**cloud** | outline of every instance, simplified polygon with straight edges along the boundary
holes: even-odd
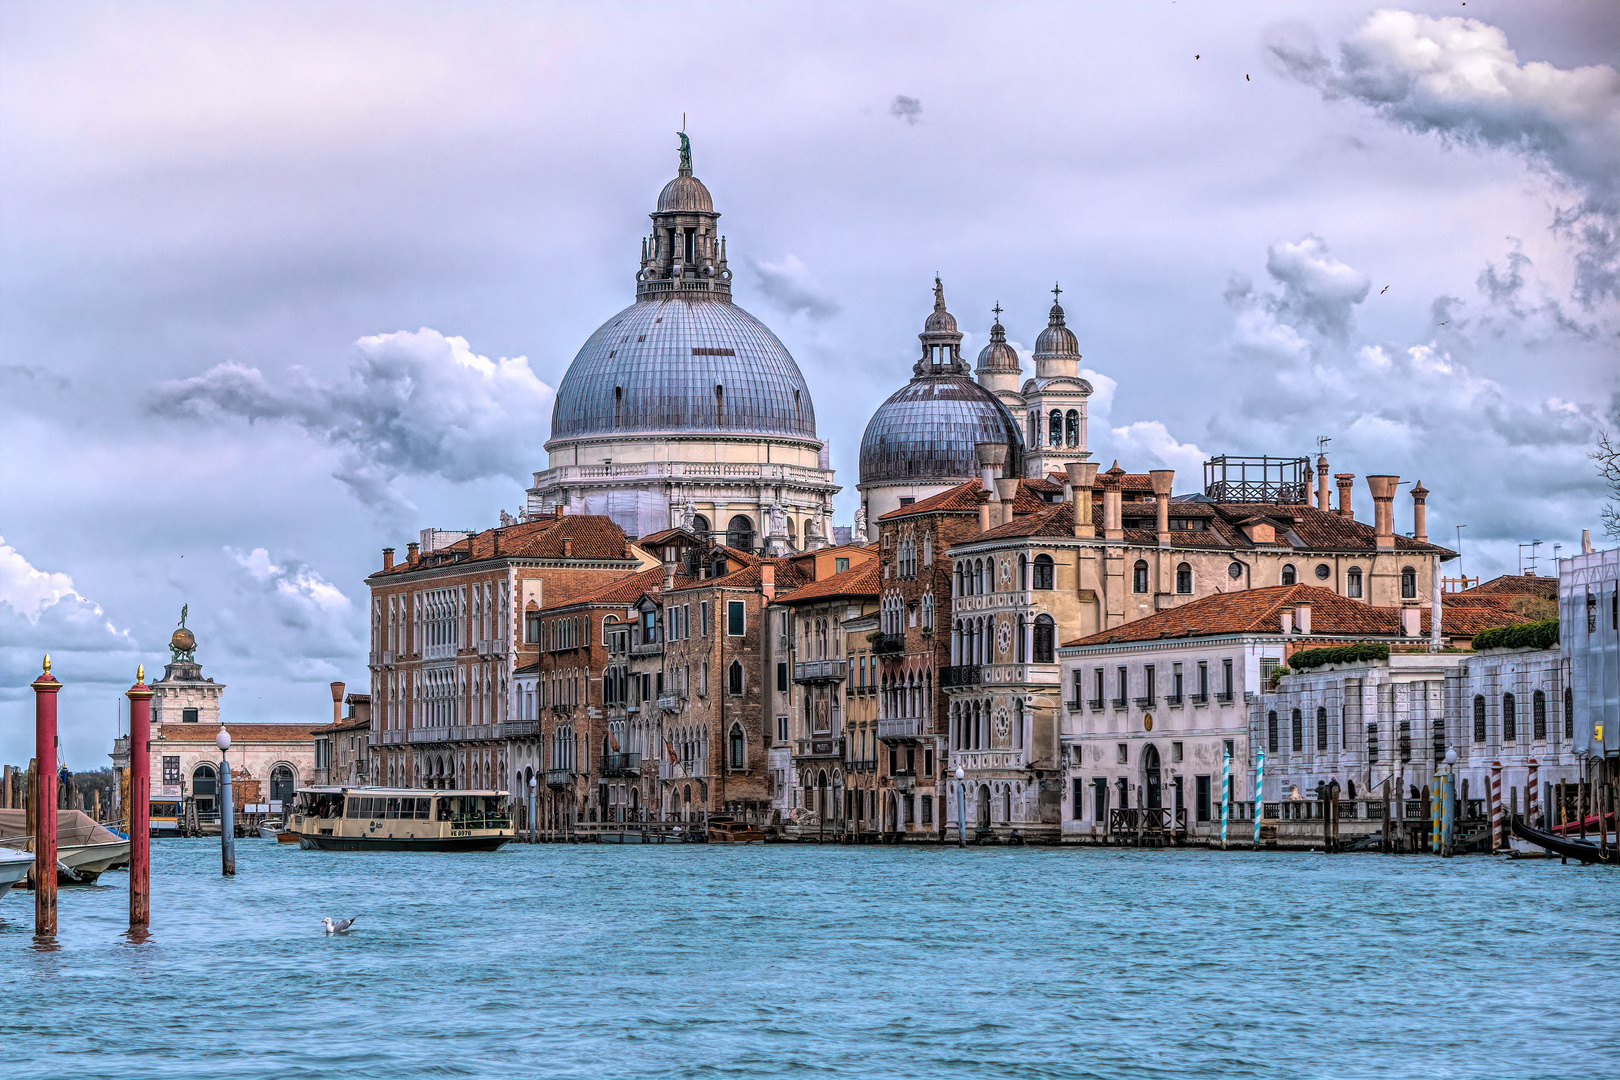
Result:
[[[891,115],[910,125],[914,125],[920,122],[922,110],[922,105],[919,99],[903,95],[897,95],[890,104],[889,111]]]
[[[760,279],[760,290],[778,307],[789,313],[803,313],[815,320],[824,320],[836,314],[840,309],[838,302],[823,289],[811,271],[796,256],[789,254],[779,262],[773,263],[750,258],[747,262]]]
[[[1584,305],[1617,293],[1620,207],[1620,140],[1614,135],[1620,115],[1620,71],[1606,64],[1565,69],[1543,62],[1520,64],[1502,29],[1474,19],[1424,16],[1402,11],[1378,10],[1340,46],[1338,63],[1324,55],[1307,32],[1293,26],[1273,30],[1266,46],[1289,76],[1319,89],[1326,99],[1350,98],[1371,107],[1387,120],[1416,133],[1434,133],[1451,144],[1487,147],[1516,153],[1578,195],[1579,202],[1556,213],[1554,228],[1574,238],[1582,248],[1576,259],[1576,295]]]
[[[115,626],[100,605],[80,594],[68,573],[39,570],[0,536],[0,643],[0,700],[19,699],[38,672],[41,653],[48,652],[59,660],[71,654],[76,658],[68,668],[81,677],[86,670],[107,670],[108,654],[130,654],[137,646],[130,633]]]
[[[227,546],[224,550],[256,581],[273,585],[277,594],[295,603],[326,612],[347,612],[352,606],[350,599],[333,585],[306,566],[279,566],[272,563],[267,549],[259,547],[245,554]]]
[[[1183,479],[1183,488],[1202,490],[1202,465],[1211,456],[1194,444],[1178,442],[1161,421],[1138,421],[1126,426],[1111,429],[1116,451],[1122,456],[1129,455],[1133,469],[1141,468],[1140,462],[1145,458],[1164,467],[1175,469]]]
[[[292,368],[282,382],[273,382],[257,369],[226,361],[194,377],[161,383],[147,394],[146,407],[153,414],[211,422],[235,420],[288,422],[341,452],[335,476],[373,509],[396,514],[411,507],[393,484],[400,476],[437,476],[457,483],[502,475],[522,480],[538,459],[555,391],[537,378],[524,357],[493,360],[473,352],[466,340],[426,328],[360,338],[346,370],[328,379],[302,368]]]

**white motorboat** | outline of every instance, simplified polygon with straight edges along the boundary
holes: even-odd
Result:
[[[34,856],[30,853],[0,846],[0,897],[26,878],[34,862]]]
[[[58,852],[59,883],[92,884],[102,873],[116,866],[128,864],[130,854],[130,842],[116,839],[111,841],[60,847]]]
[[[105,871],[128,862],[131,842],[94,821],[86,812],[60,809],[57,813],[58,879],[59,884],[77,884],[92,883]],[[25,810],[0,810],[0,840],[21,841],[25,847],[33,848],[33,838],[27,835]]]

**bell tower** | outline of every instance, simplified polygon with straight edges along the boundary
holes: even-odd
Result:
[[[1080,354],[1076,335],[1066,325],[1065,313],[1058,300],[1062,290],[1055,284],[1048,325],[1038,337],[1034,354],[1036,376],[1024,383],[1023,396],[1027,414],[1027,475],[1032,478],[1063,471],[1067,463],[1085,461],[1090,455],[1087,445],[1087,402],[1092,390],[1091,384],[1079,375]]]
[[[656,299],[675,294],[700,294],[713,299],[729,300],[731,275],[727,265],[725,238],[717,233],[718,213],[714,211],[712,199],[705,185],[693,175],[690,143],[686,132],[680,132],[678,175],[661,190],[655,211],[650,214],[654,228],[643,238],[636,293],[637,300]]]

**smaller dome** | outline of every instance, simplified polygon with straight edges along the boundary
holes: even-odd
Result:
[[[1021,370],[1019,359],[1015,350],[1007,343],[1004,328],[997,318],[991,329],[989,342],[979,354],[976,369],[979,373],[994,372],[1018,374]],[[1001,310],[998,305],[995,312],[998,316]]]
[[[1036,354],[1049,354],[1078,355],[1079,351],[1077,337],[1065,324],[1064,311],[1058,303],[1054,303],[1049,314],[1049,325],[1038,336],[1035,348]]]
[[[713,213],[712,197],[703,182],[684,172],[667,183],[660,193],[657,203],[657,212],[692,212]]]
[[[933,310],[926,320],[924,333],[947,333],[954,334],[958,332],[957,322],[946,308],[941,280],[936,276],[935,289],[935,301]]]

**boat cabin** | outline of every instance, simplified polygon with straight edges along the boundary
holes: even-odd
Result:
[[[494,850],[514,837],[507,792],[484,790],[443,790],[323,786],[298,789],[287,829],[299,836],[302,847],[337,850],[382,849],[411,850]]]

